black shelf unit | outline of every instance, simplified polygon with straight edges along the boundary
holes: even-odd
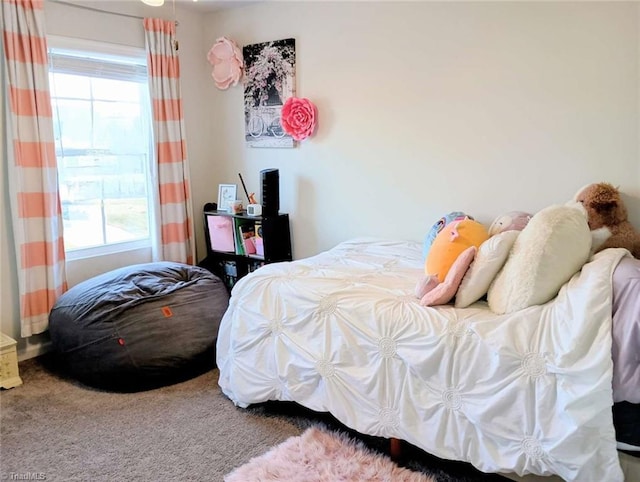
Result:
[[[239,279],[263,265],[271,263],[292,260],[291,238],[290,233],[289,215],[285,213],[271,216],[248,216],[244,210],[241,214],[233,214],[226,211],[203,210],[207,254],[206,258],[200,262],[199,266],[204,267],[222,279],[229,291]],[[262,227],[262,237],[264,252],[264,258],[253,255],[237,254],[233,252],[219,251],[212,248],[208,220],[208,216],[222,216],[231,218],[233,228],[235,231],[235,219],[246,220],[260,223]]]

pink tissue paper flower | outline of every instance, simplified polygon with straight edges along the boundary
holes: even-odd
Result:
[[[285,102],[281,111],[281,124],[285,132],[290,135],[297,141],[301,141],[312,135],[316,125],[316,120],[317,110],[315,105],[309,100],[305,98],[290,97]]]
[[[216,85],[220,89],[224,90],[232,85],[236,85],[242,76],[244,64],[241,50],[235,42],[225,37],[219,37],[216,41],[208,53],[207,58],[209,62],[213,67],[212,76]]]

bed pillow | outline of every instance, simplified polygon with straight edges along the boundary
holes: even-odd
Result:
[[[479,300],[483,296],[487,293],[489,286],[505,263],[513,245],[520,232],[514,230],[499,233],[491,237],[480,246],[473,262],[464,276],[456,294],[455,303],[455,308],[464,308]]]
[[[556,296],[560,289],[574,274],[580,270],[589,257],[591,246],[591,237],[585,211],[578,206],[555,205],[544,209],[533,216],[525,228],[520,233],[503,268],[496,277],[488,291],[489,309],[498,314],[511,313],[535,305],[544,304]]]

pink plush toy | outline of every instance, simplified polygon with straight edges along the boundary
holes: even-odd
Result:
[[[425,266],[425,276],[419,280],[415,290],[416,297],[421,298],[421,305],[430,306],[445,304],[449,302],[455,295],[464,275],[475,256],[477,249],[489,236],[485,227],[479,222],[469,219],[451,222],[437,235],[428,254]]]
[[[511,211],[495,219],[489,229],[489,236],[493,236],[502,232],[513,230],[522,231],[532,217],[532,215],[528,213],[520,211]]]

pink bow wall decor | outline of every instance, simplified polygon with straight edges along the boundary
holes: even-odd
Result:
[[[281,111],[281,124],[285,132],[290,135],[297,141],[301,141],[312,135],[316,126],[317,108],[309,99],[304,98],[290,97],[285,102]]]
[[[209,62],[213,67],[212,76],[216,86],[220,89],[225,90],[231,85],[235,86],[241,78],[243,73],[244,64],[242,52],[235,42],[225,37],[221,37],[216,40],[214,44],[207,54],[207,58]]]

